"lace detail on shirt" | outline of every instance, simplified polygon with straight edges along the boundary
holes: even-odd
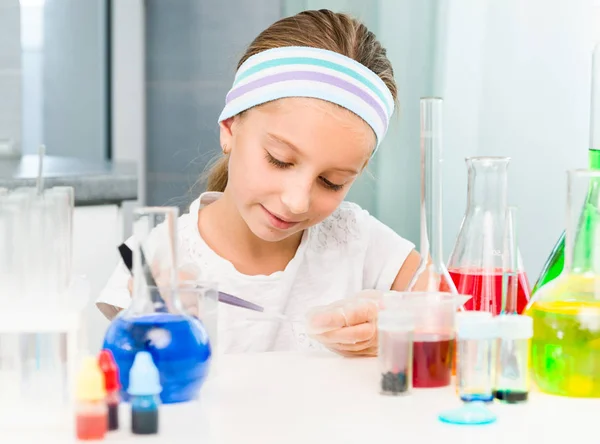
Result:
[[[357,212],[361,209],[356,205],[345,201],[341,206],[322,222],[314,227],[311,236],[312,241],[309,247],[318,252],[322,252],[326,250],[333,250],[343,248],[351,241],[358,239],[360,236],[359,225],[357,219]]]
[[[210,260],[206,252],[206,250],[200,238],[195,220],[189,215],[182,215],[178,222],[178,237],[179,265],[181,266],[187,263],[192,263],[200,267],[201,272],[202,271],[208,270],[210,266]]]

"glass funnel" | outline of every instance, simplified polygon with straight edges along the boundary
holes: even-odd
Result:
[[[600,171],[584,170],[573,170],[568,172],[568,188],[567,221],[565,243],[565,266],[560,276],[544,286],[534,295],[526,311],[533,319],[534,331],[531,350],[531,364],[533,377],[539,389],[547,393],[573,397],[600,397],[600,188],[591,187],[591,182],[600,182]]]
[[[596,170],[600,170],[600,42],[598,42],[594,50],[592,60],[592,79],[590,109],[590,139],[588,153],[588,161],[589,169]],[[565,232],[563,232],[556,243],[549,256],[532,291],[532,296],[540,288],[560,275],[564,266]],[[589,186],[598,188],[600,185],[597,181],[592,181]]]
[[[410,288],[418,281],[426,279],[426,287],[420,289],[426,291],[437,291],[448,292],[456,294],[457,290],[447,270],[442,250],[442,125],[442,113],[443,99],[434,97],[421,98],[420,107],[421,171],[420,244],[420,251],[423,262]]]
[[[112,352],[120,370],[123,399],[128,400],[129,373],[137,351],[148,351],[159,370],[163,389],[160,396],[163,403],[172,403],[192,400],[196,397],[207,375],[211,356],[211,349],[205,328],[199,320],[186,314],[179,300],[177,278],[176,230],[178,209],[169,207],[140,208],[134,212],[133,281],[133,291],[131,305],[112,321],[107,331],[103,346]]]
[[[468,192],[466,212],[463,218],[459,234],[448,264],[448,271],[459,293],[473,296],[465,305],[466,310],[488,311],[497,316],[502,308],[502,291],[504,262],[503,257],[505,232],[504,230],[507,211],[507,171],[510,157],[472,157],[466,159],[468,170]],[[529,285],[519,253],[517,277],[518,284],[517,299],[517,311],[521,314],[529,299]]]

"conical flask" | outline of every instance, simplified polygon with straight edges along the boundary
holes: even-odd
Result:
[[[422,278],[426,280],[426,291],[439,291],[457,294],[456,288],[447,270],[442,251],[442,123],[442,115],[443,99],[434,97],[421,98],[420,105],[420,116],[421,164],[421,216],[420,251],[422,259],[422,264],[417,274],[419,283]],[[417,279],[412,282],[416,283]]]
[[[472,157],[466,159],[468,170],[468,187],[466,212],[463,218],[459,234],[449,261],[448,270],[460,294],[472,295],[472,299],[465,304],[466,310],[488,311],[498,316],[502,308],[502,297],[504,234],[505,220],[507,212],[507,171],[510,157]],[[518,258],[518,278],[517,311],[521,313],[529,301],[530,288],[519,253]]]
[[[159,370],[162,388],[161,399],[164,404],[189,401],[196,397],[208,373],[211,356],[211,349],[206,331],[200,321],[186,314],[182,308],[178,295],[176,238],[178,209],[171,207],[146,207],[134,211],[133,281],[133,291],[131,305],[113,320],[106,333],[103,348],[112,352],[121,374],[121,394],[124,399],[128,399],[129,374],[136,354],[141,351],[149,352]]]
[[[534,328],[531,352],[531,368],[536,384],[541,391],[552,394],[574,397],[600,397],[600,188],[594,185],[600,182],[600,170],[573,170],[568,172],[568,195],[565,247],[565,266],[559,277],[545,285],[533,296],[525,313],[533,318]]]
[[[600,170],[600,42],[598,42],[594,50],[592,60],[592,79],[590,109],[590,138],[588,154],[589,169],[594,170]],[[565,232],[563,232],[552,250],[532,291],[532,295],[536,293],[539,288],[559,276],[562,271],[564,266]],[[591,185],[594,185],[593,180]]]

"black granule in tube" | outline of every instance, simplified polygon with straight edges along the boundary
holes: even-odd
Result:
[[[119,426],[119,407],[118,403],[114,403],[116,404],[108,404],[108,430],[111,431],[118,430]]]
[[[149,434],[154,434],[158,433],[158,409],[151,410],[132,410],[132,433],[144,435]]]
[[[381,388],[383,392],[389,393],[393,394],[406,392],[408,388],[406,373],[402,372],[395,373],[393,372],[388,372],[382,375],[381,384]]]
[[[528,392],[524,391],[499,390],[494,392],[495,399],[509,403],[518,403],[527,401],[528,397]]]

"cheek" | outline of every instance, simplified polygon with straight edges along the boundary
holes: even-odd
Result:
[[[327,190],[320,190],[317,198],[312,201],[312,211],[314,215],[314,219],[318,222],[323,220],[332,214],[337,208],[343,200],[346,194],[341,192],[337,193],[331,192]]]
[[[239,149],[235,152],[232,152],[230,160],[229,181],[237,196],[251,196],[258,191],[268,188],[271,182],[269,172],[269,166],[265,160],[255,153],[248,152],[248,150]]]

